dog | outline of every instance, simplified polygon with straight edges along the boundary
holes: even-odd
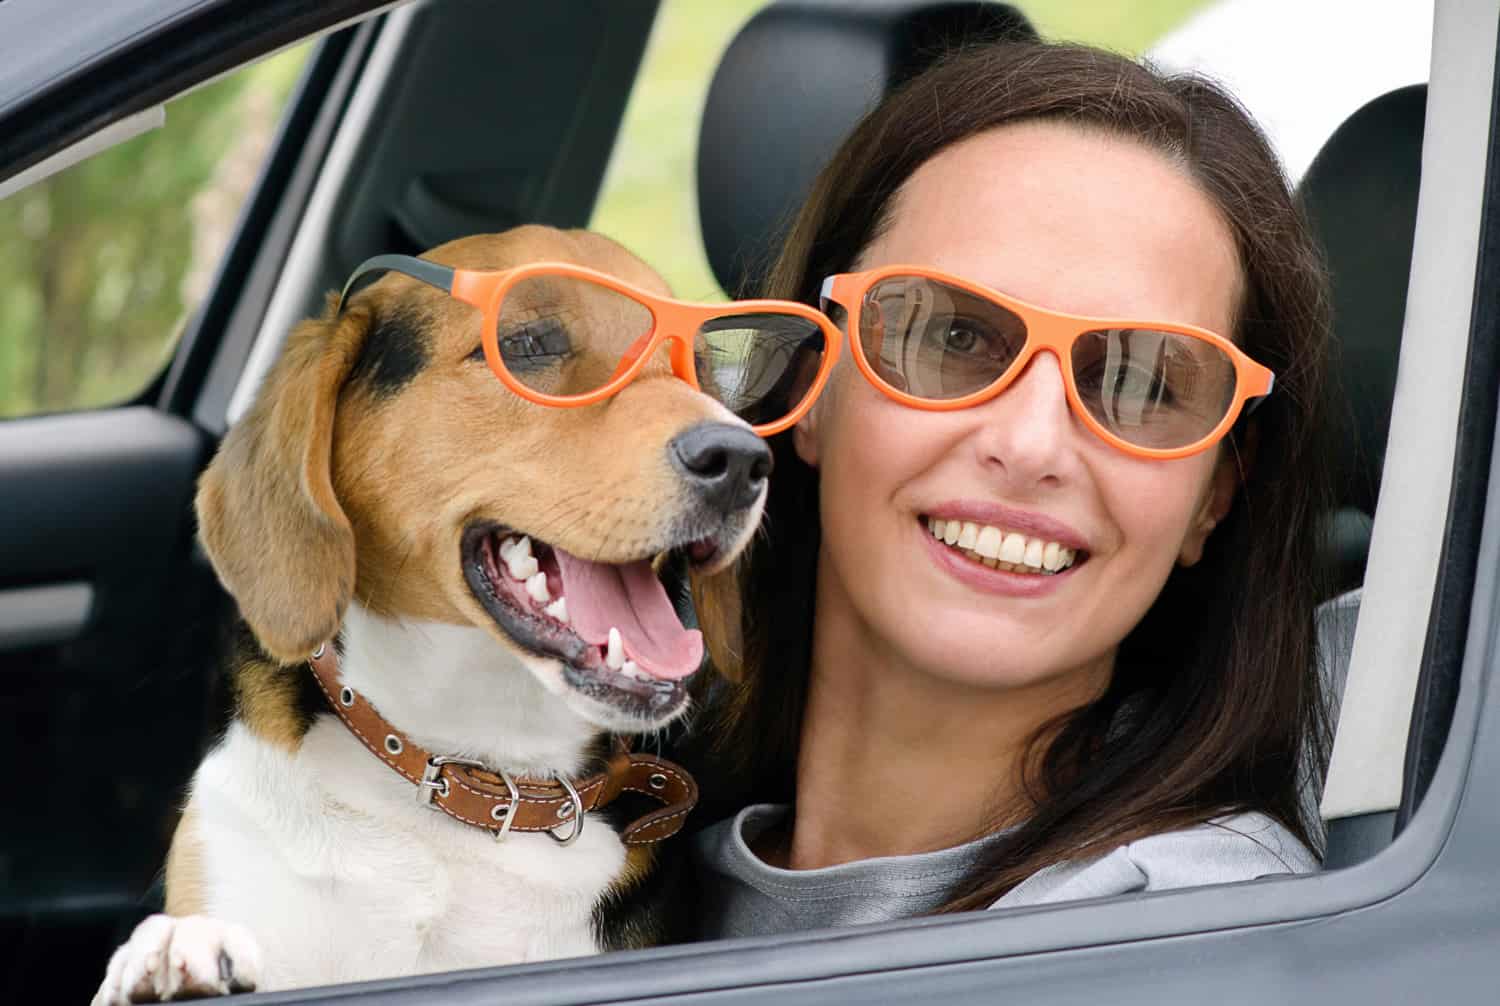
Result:
[[[703,655],[698,633],[683,629],[653,565],[683,564],[696,583],[728,567],[753,535],[765,504],[769,451],[738,417],[652,360],[638,378],[603,403],[573,409],[541,406],[509,391],[484,364],[478,310],[411,277],[394,272],[294,329],[247,416],[230,430],[201,480],[195,502],[201,542],[242,620],[228,670],[234,708],[227,730],[198,767],[165,865],[165,914],[148,917],[111,958],[95,1006],[316,985],[521,962],[648,945],[661,935],[652,841],[676,829],[695,796],[692,779],[670,762],[624,751],[613,738],[661,729],[689,706],[687,678]],[[548,259],[585,265],[666,296],[666,282],[623,247],[597,234],[528,226],[440,245],[424,257],[452,268],[496,270]],[[686,442],[739,460],[707,481],[680,460]],[[630,798],[659,807],[632,823],[595,808]],[[602,641],[578,625],[607,616],[626,628]],[[647,651],[663,666],[648,672],[620,661]]]

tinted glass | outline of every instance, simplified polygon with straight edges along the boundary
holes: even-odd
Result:
[[[978,295],[931,279],[899,276],[880,280],[869,289],[860,308],[859,335],[867,361],[891,387],[925,399],[948,400],[963,397],[995,383],[1014,363],[1026,340],[1025,325],[1017,315]]]
[[[1236,370],[1230,357],[1213,343],[1182,334],[1143,329],[1111,329],[1082,333],[1072,346],[1072,360],[1075,384],[1086,408],[1100,423],[1120,437],[1141,447],[1168,449],[1186,446],[1203,438],[1222,421],[1234,397]]]
[[[789,415],[804,399],[819,370],[826,345],[821,329],[812,321],[792,315],[764,314],[739,314],[711,320],[699,329],[695,346],[698,375],[703,390],[724,403],[734,413],[753,425],[769,424]]]
[[[585,279],[550,275],[526,278],[512,285],[502,301],[496,333],[501,360],[512,376],[532,390],[552,396],[579,396],[604,387],[620,370],[627,353],[640,350],[654,327],[650,309],[615,290]]]

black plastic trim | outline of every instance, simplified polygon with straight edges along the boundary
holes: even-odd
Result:
[[[1497,144],[1500,139],[1500,77],[1498,73],[1491,87],[1490,125],[1468,347],[1455,443],[1453,471],[1445,533],[1421,667],[1413,704],[1405,756],[1402,794],[1394,825],[1399,835],[1427,792],[1444,746],[1455,707],[1472,603],[1497,418],[1497,390],[1500,386],[1500,246],[1500,166],[1497,162]],[[1496,39],[1497,62],[1500,58],[1500,39]]]

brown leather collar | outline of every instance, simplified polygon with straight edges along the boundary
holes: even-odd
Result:
[[[609,759],[605,770],[580,780],[514,778],[469,760],[431,755],[378,714],[370,703],[339,680],[337,653],[325,644],[308,662],[331,707],[353,734],[383,762],[418,787],[417,800],[460,821],[493,832],[497,840],[512,832],[546,832],[563,844],[570,844],[582,831],[585,813],[604,807],[624,792],[634,792],[661,802],[663,806],[635,820],[620,833],[626,846],[655,843],[676,833],[698,799],[697,785],[689,773],[675,763],[646,754],[620,749]]]

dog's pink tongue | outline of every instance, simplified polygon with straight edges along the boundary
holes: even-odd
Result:
[[[647,561],[615,565],[586,561],[555,547],[570,624],[575,632],[590,644],[606,645],[611,626],[619,629],[627,656],[653,677],[670,680],[681,679],[696,671],[703,657],[703,643],[700,631],[684,629],[663,587]]]

